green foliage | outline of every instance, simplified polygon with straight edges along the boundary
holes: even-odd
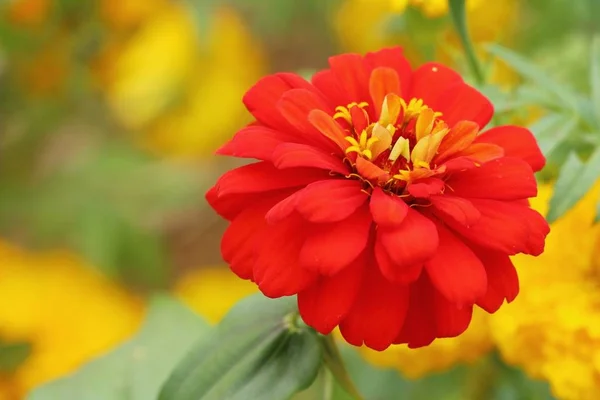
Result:
[[[24,342],[14,342],[4,343],[0,341],[0,374],[8,374],[14,372],[27,358],[31,353],[31,344]]]
[[[321,364],[322,353],[317,334],[311,328],[299,324],[294,298],[268,299],[260,295],[254,295],[238,303],[227,315],[215,330],[201,340],[176,368],[160,392],[160,400],[202,400],[239,399],[283,400],[289,398],[295,393],[306,388],[315,380]]]
[[[497,355],[493,353],[471,365],[459,365],[448,371],[431,374],[419,379],[408,379],[403,377],[395,370],[374,367],[361,358],[356,350],[348,346],[342,346],[342,352],[346,365],[354,382],[368,400],[393,400],[401,398],[405,400],[428,400],[432,399],[465,400],[485,399],[494,400],[524,399],[533,400],[552,400],[547,383],[534,381],[526,377],[522,372],[503,363]]]
[[[60,164],[40,180],[28,185],[18,182],[12,184],[0,183],[0,227],[22,226],[35,227],[30,233],[35,235],[34,239],[47,245],[68,244],[111,275],[152,287],[164,285],[167,281],[167,260],[160,233],[156,228],[170,214],[183,207],[192,205],[208,183],[208,175],[204,181],[198,179],[198,175],[184,165],[162,162],[132,147],[119,142],[107,142],[100,145],[85,149]]]
[[[560,173],[556,182],[554,194],[550,202],[550,209],[547,216],[548,222],[553,222],[571,208],[592,186],[598,178],[600,169],[600,148],[599,146],[586,163],[582,163],[576,154],[571,153],[562,167]]]
[[[595,37],[592,46],[591,54],[590,73],[591,100],[592,112],[596,117],[596,124],[599,129],[599,137],[600,135],[600,34]]]
[[[190,310],[173,299],[163,295],[157,295],[151,303],[150,310],[144,325],[136,337],[108,354],[84,366],[74,374],[42,386],[31,393],[28,400],[78,399],[83,400],[149,400],[156,399],[161,385],[168,376],[176,362],[188,352],[195,342],[209,331],[208,325]]]
[[[598,39],[594,39],[591,50],[589,96],[579,93],[571,87],[560,83],[548,76],[545,72],[523,57],[507,49],[497,45],[488,46],[491,53],[501,58],[525,78],[527,82],[519,90],[523,102],[519,106],[544,106],[547,110],[546,115],[530,127],[548,160],[550,174],[546,173],[546,177],[552,179],[558,176],[547,219],[553,222],[575,205],[600,177],[600,113],[597,105],[600,89],[600,54]]]

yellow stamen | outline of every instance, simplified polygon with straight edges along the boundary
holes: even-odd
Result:
[[[415,132],[417,141],[421,140],[424,137],[430,134],[433,128],[434,122],[435,122],[435,118],[433,110],[429,108],[424,108],[418,115],[416,124],[415,128]]]
[[[382,126],[394,125],[397,121],[399,115],[404,103],[403,99],[397,95],[392,93],[385,96],[382,106],[379,122]]]
[[[389,156],[389,160],[393,161],[397,160],[400,155],[408,161],[410,158],[410,147],[409,140],[401,136],[396,142],[393,147]]]

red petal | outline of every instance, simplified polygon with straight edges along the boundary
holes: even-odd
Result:
[[[301,267],[298,261],[298,254],[304,240],[304,235],[298,234],[305,231],[305,224],[301,218],[296,216],[292,216],[266,229],[263,235],[254,268],[254,279],[265,296],[274,298],[296,294],[313,284],[318,275],[314,272]]]
[[[460,157],[456,158],[453,158],[442,164],[441,167],[445,168],[447,174],[455,172],[460,172],[468,170],[477,167],[481,163],[477,163],[473,160],[468,157]]]
[[[331,180],[317,182],[309,185],[302,191],[296,205],[297,211],[310,222],[335,222],[345,219],[351,215],[368,200],[368,195],[361,191],[361,181],[344,179],[338,180],[331,179]]]
[[[358,54],[343,54],[335,56],[329,58],[329,63],[331,71],[337,80],[339,85],[343,90],[346,97],[345,102],[341,105],[346,105],[355,102],[359,103],[368,99],[368,81],[369,77],[366,71],[363,58]]]
[[[425,263],[425,268],[433,284],[442,295],[450,301],[460,306],[474,304],[476,300],[485,294],[487,287],[487,279],[484,266],[471,249],[443,226],[438,223],[439,246],[434,256]]]
[[[400,225],[404,219],[408,211],[408,206],[401,198],[384,192],[380,187],[376,187],[372,193],[370,201],[370,210],[374,221],[378,226],[385,227],[394,227]]]
[[[307,143],[333,149],[333,144],[328,140],[317,130],[313,126],[309,120],[309,114],[315,110],[320,110],[330,115],[333,114],[333,109],[331,109],[320,95],[305,89],[292,89],[283,94],[277,105],[278,111],[285,117],[287,121],[301,133],[300,139],[304,139]]]
[[[422,274],[418,281],[410,285],[410,293],[409,308],[404,325],[400,333],[393,343],[398,344],[407,343],[409,348],[416,348],[429,345],[437,336],[436,331],[435,308],[434,300],[436,294],[426,274]]]
[[[216,151],[216,154],[225,155],[243,158],[253,158],[261,160],[271,160],[272,153],[277,146],[290,140],[290,137],[282,133],[266,127],[260,126],[252,125],[238,131],[235,136]]]
[[[303,190],[300,190],[296,192],[285,198],[276,204],[270,209],[268,211],[265,216],[266,223],[273,224],[277,223],[292,215],[296,210],[296,206],[299,198]]]
[[[311,80],[313,85],[327,97],[332,104],[336,105],[347,105],[349,104],[347,95],[340,85],[334,73],[330,69],[319,71],[314,74]]]
[[[535,197],[537,194],[537,184],[530,166],[524,161],[517,158],[509,157],[504,157],[484,164],[480,167],[471,169],[467,171],[453,174],[445,183],[452,188],[454,194],[458,196],[472,198],[485,198],[501,200],[512,200]]]
[[[302,186],[318,180],[329,178],[329,175],[327,171],[309,168],[293,168],[282,170],[275,168],[271,163],[265,162],[259,162],[240,167],[229,171],[220,177],[216,184],[217,198],[231,194],[246,193],[254,193],[293,187]]]
[[[386,279],[392,282],[403,284],[408,284],[417,280],[421,274],[422,268],[422,264],[406,265],[400,265],[395,263],[391,258],[380,240],[376,240],[374,250],[377,263],[381,272]]]
[[[494,313],[500,308],[505,299],[509,303],[513,301],[519,293],[519,282],[517,272],[512,262],[508,256],[504,254],[481,249],[473,248],[474,252],[478,255],[485,267],[488,278],[488,285],[486,294],[476,302],[478,305],[489,313]]]
[[[254,116],[258,121],[273,128],[287,128],[291,126],[279,112],[276,107],[279,100],[284,93],[293,88],[302,88],[315,90],[308,82],[298,75],[290,73],[282,73],[268,76],[267,76],[258,81],[243,97],[243,101],[247,108]]]
[[[381,51],[367,53],[365,56],[365,62],[368,68],[371,70],[377,69],[379,67],[387,67],[393,69],[399,78],[399,92],[394,92],[406,99],[410,88],[411,76],[412,72],[408,60],[404,57],[402,49],[399,47],[393,47],[380,50]]]
[[[435,253],[438,246],[438,237],[436,227],[432,221],[413,209],[409,208],[408,212],[402,224],[397,227],[390,229],[384,229],[382,228],[377,230],[377,240],[380,240],[391,259],[397,264],[403,266],[409,266],[419,264],[432,257]]]
[[[266,192],[261,192],[249,194],[244,193],[220,196],[218,194],[218,188],[215,186],[206,193],[206,197],[207,201],[210,205],[219,215],[228,220],[233,220],[239,213],[248,208],[252,208],[255,203],[262,202],[273,198],[273,204],[294,193],[299,188],[288,188]]]
[[[221,243],[221,253],[224,261],[228,263],[234,273],[243,279],[252,279],[253,275],[253,267],[256,260],[256,251],[257,239],[261,236],[260,233],[265,227],[264,210],[256,210],[253,208],[248,208],[239,213],[224,232]]]
[[[506,156],[521,158],[529,164],[534,172],[541,170],[545,164],[545,158],[541,152],[534,136],[528,129],[516,126],[501,126],[490,129],[478,136],[475,143],[490,143],[495,144],[503,148]]]
[[[482,164],[502,157],[505,155],[502,147],[493,144],[487,143],[474,143],[467,148],[459,152],[457,152],[454,156],[458,158],[464,157],[475,162],[478,164]]]
[[[367,264],[360,293],[348,315],[343,319],[340,325],[340,331],[347,342],[356,346],[365,345],[373,349],[381,351],[390,346],[400,331],[404,322],[408,307],[409,291],[407,286],[390,283],[382,275],[372,260]]]
[[[464,332],[468,327],[471,321],[473,307],[472,305],[460,307],[444,298],[440,293],[436,293],[434,300],[435,308],[436,336],[439,338],[450,338],[458,336]]]
[[[345,140],[346,134],[342,128],[332,117],[321,110],[314,110],[309,113],[308,120],[322,135],[330,140],[338,146],[342,150],[346,149],[349,145],[348,141]]]
[[[432,211],[437,217],[444,221],[450,219],[462,225],[469,226],[476,223],[481,216],[481,214],[478,209],[474,207],[470,201],[462,198],[445,195],[438,196],[431,196],[430,201],[434,209]]]
[[[477,223],[468,227],[449,220],[444,221],[457,232],[474,243],[488,249],[493,249],[508,255],[513,255],[519,253],[538,255],[543,253],[545,238],[549,231],[549,226],[543,217],[536,211],[522,204],[511,202],[482,199],[470,199],[471,203],[480,211],[481,217]]]
[[[452,128],[444,138],[440,145],[436,156],[433,161],[437,164],[441,164],[451,156],[465,149],[472,144],[476,137],[479,129],[479,127],[476,123],[469,121],[461,121]]]
[[[487,125],[493,114],[493,106],[487,98],[474,88],[463,83],[461,83],[450,87],[438,97],[434,103],[428,105],[433,109],[443,114],[441,118],[451,127],[463,120],[471,121],[477,123],[481,128]]]
[[[298,294],[298,303],[299,311],[305,323],[312,327],[322,334],[329,334],[341,321],[348,313],[355,301],[358,295],[361,286],[365,264],[365,258],[360,256],[357,260],[336,274],[330,277],[321,277],[312,285]]]
[[[384,99],[387,94],[394,93],[400,95],[400,81],[397,73],[394,69],[386,67],[377,67],[371,73],[369,83],[369,90],[373,105],[375,109],[377,118],[379,119]]]
[[[414,197],[419,198],[428,198],[432,195],[440,195],[445,187],[445,182],[438,178],[431,177],[429,178],[422,179],[414,183],[409,184],[407,188],[408,192]]]
[[[300,264],[305,268],[317,271],[323,275],[333,275],[351,263],[363,252],[368,242],[372,220],[366,205],[357,210],[354,214],[341,221],[327,224],[315,224],[311,226],[311,231],[306,234],[306,239],[298,256]]]
[[[454,86],[458,83],[462,83],[463,81],[460,75],[444,65],[436,63],[426,63],[414,71],[412,78],[410,94],[409,98],[423,99],[424,103],[431,107],[437,100],[440,95],[447,91],[447,89]]]
[[[325,170],[330,172],[334,172],[343,175],[347,175],[350,171],[348,166],[339,158],[327,152],[306,144],[285,143],[278,146],[274,151],[272,157],[274,166],[280,169],[285,169],[297,167],[311,167]]]
[[[360,176],[368,180],[372,180],[378,182],[385,182],[389,180],[390,176],[388,172],[375,165],[374,163],[361,157],[357,157],[355,165],[357,172]]]

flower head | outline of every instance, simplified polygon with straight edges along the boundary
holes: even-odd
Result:
[[[207,200],[219,214],[231,222],[221,242],[222,255],[239,277],[252,280],[267,297],[298,295],[299,310],[306,323],[325,335],[338,325],[347,342],[382,350],[393,344],[408,343],[409,347],[425,346],[437,338],[457,336],[468,327],[474,304],[494,313],[506,298],[510,302],[518,293],[518,278],[508,255],[520,253],[540,255],[549,229],[543,217],[529,207],[527,199],[536,195],[537,188],[533,173],[544,165],[544,159],[531,133],[522,127],[502,126],[479,133],[494,113],[491,103],[453,71],[441,65],[430,63],[413,70],[398,47],[365,55],[347,54],[330,58],[330,69],[318,72],[310,83],[295,74],[283,73],[262,78],[244,97],[244,102],[257,121],[240,131],[217,153],[261,160],[225,173],[207,194]]]

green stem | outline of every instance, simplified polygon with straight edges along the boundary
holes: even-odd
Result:
[[[331,400],[333,399],[334,385],[334,378],[331,372],[328,368],[324,368],[324,375],[323,396],[323,400]]]
[[[322,340],[324,352],[324,361],[327,368],[331,373],[330,376],[333,376],[346,392],[357,400],[362,400],[363,398],[358,390],[354,385],[346,369],[342,358],[334,338],[331,334],[330,335],[322,336]]]
[[[481,66],[476,56],[472,42],[467,29],[465,0],[449,0],[450,11],[454,25],[459,35],[460,40],[466,55],[467,61],[474,77],[478,85],[482,85],[485,81]]]

